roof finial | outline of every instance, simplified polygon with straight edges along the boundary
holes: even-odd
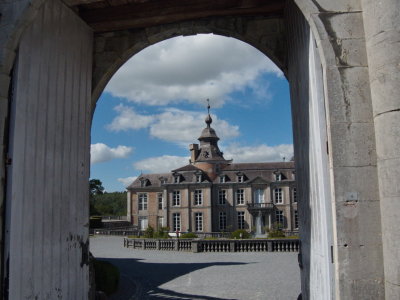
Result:
[[[207,125],[208,129],[209,128],[211,123],[212,123],[212,119],[210,115],[210,106],[209,99],[206,100],[208,104],[207,106],[208,112],[208,116],[207,116],[205,121]]]

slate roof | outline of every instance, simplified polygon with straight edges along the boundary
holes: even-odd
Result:
[[[141,187],[141,183],[140,178],[144,178],[149,180],[150,182],[149,188],[150,187],[161,187],[161,182],[159,178],[162,177],[163,177],[167,178],[167,182],[169,183],[173,182],[173,178],[172,173],[154,173],[150,174],[142,174],[135,179],[132,184],[129,185],[128,188],[139,188]]]
[[[173,172],[177,172],[192,171],[196,171],[201,170],[193,165],[189,164],[187,165],[171,171]]]
[[[250,163],[232,163],[222,170],[225,171],[236,171],[255,170],[268,170],[289,169],[294,169],[295,165],[293,161],[288,161],[290,162],[272,162]]]
[[[226,167],[221,171],[220,175],[214,181],[214,183],[221,183],[219,178],[222,174],[226,176],[226,183],[233,182],[237,182],[238,173],[244,176],[244,183],[250,183],[258,177],[270,182],[275,182],[275,171],[281,172],[283,176],[282,181],[288,180],[292,180],[292,174],[291,174],[294,170],[294,162],[290,161],[291,162],[276,162],[254,163],[237,163],[231,164]]]
[[[283,176],[282,181],[288,180],[292,180],[291,174],[294,170],[295,163],[291,161],[289,162],[275,162],[253,163],[236,163],[228,165],[221,171],[220,175],[226,175],[226,183],[237,183],[237,178],[238,172],[244,176],[244,183],[250,183],[259,177],[268,182],[275,182],[275,171],[281,172]],[[196,171],[201,171],[199,168],[189,164],[174,170],[169,173],[163,173],[143,174],[136,179],[132,184],[128,186],[128,189],[137,188],[142,188],[140,179],[144,178],[149,180],[149,184],[145,188],[156,188],[162,186],[160,179],[162,177],[167,179],[166,184],[174,184],[174,178],[173,173],[176,172],[180,173],[181,178],[180,183],[195,183],[195,175]],[[204,182],[210,182],[208,176],[202,170],[204,177]],[[212,183],[220,183],[219,175]]]

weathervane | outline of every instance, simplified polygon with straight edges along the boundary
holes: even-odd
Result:
[[[207,100],[206,100],[208,104],[207,106],[208,112],[209,115],[210,113],[210,105],[208,97]]]

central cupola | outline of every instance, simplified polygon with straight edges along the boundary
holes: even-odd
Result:
[[[211,127],[212,119],[210,113],[210,108],[209,99],[207,99],[208,105],[207,104],[208,113],[205,119],[205,122],[207,126],[203,129],[199,138],[200,146],[198,144],[194,144],[190,145],[191,157],[191,163],[207,172],[210,177],[210,173],[211,169],[213,174],[217,173],[221,166],[229,164],[232,161],[227,161],[223,156],[223,152],[221,152],[218,146],[218,142],[219,138],[217,135],[215,130]]]

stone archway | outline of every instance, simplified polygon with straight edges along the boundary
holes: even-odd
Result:
[[[49,1],[38,0],[34,1],[10,1],[0,6],[3,35],[1,37],[0,83],[1,88],[0,137],[2,144],[0,193],[4,194],[6,179],[6,169],[21,167],[14,177],[24,179],[31,189],[26,190],[14,189],[19,196],[7,195],[8,206],[17,204],[17,212],[26,211],[26,217],[38,205],[43,205],[43,215],[49,214],[46,204],[58,205],[70,201],[72,207],[78,207],[85,194],[83,184],[70,179],[69,186],[62,194],[67,195],[69,190],[80,186],[76,195],[63,198],[44,190],[35,178],[56,174],[63,178],[57,171],[71,165],[75,166],[74,172],[85,178],[88,170],[88,152],[79,159],[74,155],[65,157],[56,168],[48,154],[59,147],[68,145],[55,138],[46,142],[47,153],[37,139],[26,139],[11,132],[10,138],[19,150],[31,146],[37,151],[9,157],[11,147],[8,141],[8,104],[15,95],[29,100],[28,104],[35,109],[38,120],[71,120],[72,128],[62,121],[62,128],[71,128],[64,133],[71,134],[73,149],[89,147],[88,132],[80,132],[74,124],[81,121],[87,129],[96,98],[113,72],[131,55],[148,45],[172,36],[208,32],[232,36],[248,42],[269,56],[284,70],[291,85],[292,109],[294,113],[296,157],[303,164],[298,166],[298,175],[304,179],[302,197],[311,200],[303,205],[303,266],[302,289],[306,298],[318,299],[323,295],[345,299],[374,298],[395,298],[400,294],[396,273],[399,257],[395,240],[399,232],[398,227],[390,225],[399,209],[394,199],[399,196],[396,180],[398,158],[396,154],[398,139],[394,133],[399,128],[395,121],[399,111],[398,102],[393,101],[384,93],[381,100],[379,91],[399,91],[396,76],[387,81],[378,79],[391,73],[399,57],[393,54],[391,41],[400,35],[393,29],[398,22],[399,5],[387,1],[379,7],[373,0],[329,2],[318,0],[294,0],[301,10],[288,1],[284,12],[286,44],[272,45],[272,40],[259,41],[260,36],[244,36],[239,23],[249,17],[226,16],[222,23],[216,19],[201,26],[201,21],[185,33],[188,23],[179,29],[175,25],[147,28],[143,33],[130,31],[95,35],[96,42],[92,44],[90,30],[68,7],[75,9],[83,0],[64,0],[67,6],[54,0],[58,8],[49,9]],[[55,50],[49,56],[50,64],[55,64],[58,57],[63,57],[67,64],[88,53],[94,44],[95,58],[94,75],[86,78],[95,82],[92,103],[86,86],[81,92],[74,92],[73,84],[60,83],[54,91],[50,82],[36,82],[36,90],[24,90],[24,80],[35,77],[46,61],[35,71],[30,60],[40,47],[40,39],[55,42],[61,33],[76,37],[81,34],[87,51],[77,52],[63,50],[50,42],[43,51]],[[51,231],[70,245],[65,250],[75,258],[65,265],[69,269],[67,278],[81,276],[83,280],[76,286],[63,285],[62,298],[74,293],[76,299],[84,298],[87,291],[85,261],[85,224],[71,216],[65,233]],[[64,273],[55,271],[53,277],[40,282],[33,275],[32,285],[23,286],[24,295],[41,297],[45,294],[53,295],[58,288]],[[22,256],[26,263],[31,263],[35,270],[44,270],[43,252],[37,250],[50,240],[36,240],[19,227],[15,247],[26,237],[33,256]],[[42,29],[35,44],[30,35],[37,26],[36,21],[47,28],[60,23],[54,17],[59,6],[63,16],[80,24],[81,29],[68,25],[56,33]],[[31,72],[14,73],[14,89],[10,89],[10,71],[15,62],[16,49],[21,48],[23,43],[32,53],[18,56],[18,64],[23,60]],[[68,117],[63,119],[49,119],[53,112],[43,103],[52,104],[53,95],[62,102],[54,110],[66,104],[70,108]],[[371,28],[366,18],[374,12],[393,21]],[[101,39],[113,36],[118,40],[114,45],[120,47],[111,56],[103,55],[109,50],[101,47],[114,44]],[[29,208],[14,200],[27,196],[26,191],[33,193],[36,202]],[[11,260],[10,266],[18,276],[25,272],[21,265]],[[30,161],[31,165],[52,166],[41,171],[29,169],[23,164]],[[47,266],[56,266],[63,260],[60,254],[54,255]],[[44,222],[27,218],[29,231],[33,224],[44,226]],[[85,73],[81,73],[77,64],[71,72],[81,76],[89,74],[85,63]],[[16,112],[27,113],[32,112],[17,103]],[[283,59],[274,50],[287,48]],[[79,103],[84,113],[80,116],[74,105]],[[373,41],[382,36],[383,48]],[[46,10],[50,19],[43,18],[42,10]],[[269,22],[257,16],[254,22]],[[383,233],[384,257],[382,253],[381,233]],[[381,229],[381,212],[383,216],[384,233]],[[375,135],[381,148],[376,149]],[[143,42],[132,45],[132,39]],[[319,278],[324,278],[324,283],[319,286]],[[57,69],[54,74],[60,75],[62,71]],[[377,165],[381,176],[378,182]],[[2,277],[9,277],[6,270]],[[65,58],[74,52],[74,57]],[[382,273],[385,262],[385,277]],[[13,180],[7,175],[8,183]]]

